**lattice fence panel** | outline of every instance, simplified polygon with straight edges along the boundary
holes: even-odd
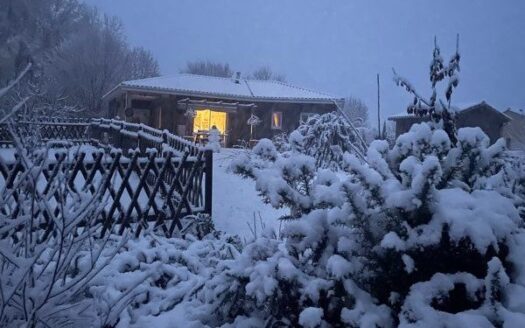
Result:
[[[55,158],[46,161],[41,168],[41,173],[34,177],[38,198],[45,200],[46,204],[35,211],[34,222],[42,222],[43,227],[50,227],[53,216],[59,216],[62,210],[60,196],[55,187],[59,179],[65,179],[70,193],[74,194],[81,193],[101,197],[102,205],[101,216],[104,223],[103,235],[109,232],[123,233],[126,229],[130,229],[138,235],[143,228],[152,226],[163,231],[168,236],[172,236],[176,228],[182,228],[180,218],[186,215],[204,211],[204,204],[202,192],[203,171],[205,163],[202,159],[202,154],[193,160],[188,159],[188,152],[181,157],[173,156],[172,152],[166,152],[159,158],[154,150],[145,155],[138,151],[130,153],[130,156],[125,156],[119,151],[114,151],[108,154],[101,149],[90,153],[80,152],[72,156],[66,151],[56,153]],[[19,196],[16,189],[17,184],[28,173],[20,158],[8,162],[0,156],[0,189],[5,198],[7,194],[11,205],[3,209],[5,214],[15,215],[23,205],[18,202]],[[113,227],[117,227],[115,231],[110,231]]]

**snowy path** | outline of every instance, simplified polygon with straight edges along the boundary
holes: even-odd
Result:
[[[221,149],[221,153],[214,153],[213,198],[213,219],[216,228],[225,232],[240,235],[241,237],[248,238],[253,237],[247,222],[253,227],[254,215],[255,212],[257,219],[261,215],[263,223],[268,227],[274,227],[278,232],[280,223],[277,218],[287,213],[287,209],[282,209],[276,210],[269,205],[263,203],[261,198],[255,189],[255,181],[248,179],[244,179],[228,171],[229,164],[234,157],[238,155],[245,150],[233,149]],[[260,230],[259,223],[256,229]]]

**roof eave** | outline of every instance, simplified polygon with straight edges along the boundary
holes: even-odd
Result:
[[[284,98],[239,96],[235,95],[214,93],[198,92],[187,90],[177,90],[153,87],[133,86],[126,85],[121,83],[103,96],[103,99],[107,98],[118,91],[123,92],[129,91],[154,93],[155,94],[167,94],[181,96],[207,98],[213,98],[244,101],[255,102],[293,103],[316,104],[328,104],[332,105],[336,102],[344,101],[344,98],[323,99],[315,98]]]
[[[415,119],[419,117],[415,116],[390,116],[392,117],[388,117],[387,120],[397,121],[398,120],[411,119]]]

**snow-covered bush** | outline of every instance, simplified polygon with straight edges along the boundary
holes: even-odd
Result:
[[[363,154],[366,150],[366,144],[363,139],[360,132],[348,122],[340,115],[334,112],[321,115],[316,115],[310,118],[307,122],[300,125],[296,131],[292,132],[289,138],[290,143],[295,144],[295,148],[305,154],[315,158],[315,163],[316,167],[327,168],[340,168],[340,163],[342,163],[342,157],[345,152]]]
[[[261,139],[252,150],[232,161],[232,168],[235,173],[255,179],[257,189],[263,197],[265,202],[270,204],[276,208],[287,207],[291,209],[291,217],[297,217],[303,213],[309,212],[313,207],[311,196],[311,188],[315,171],[315,159],[294,150],[284,153],[279,153],[273,143],[268,139]]]
[[[96,310],[107,324],[117,327],[173,327],[174,323],[169,319],[172,312],[183,311],[177,315],[177,322],[174,326],[190,327],[214,317],[216,312],[222,309],[214,307],[218,304],[210,304],[201,293],[211,293],[207,286],[221,271],[224,263],[238,257],[241,244],[237,237],[222,235],[208,235],[200,240],[188,234],[185,239],[160,237],[152,233],[147,233],[137,239],[129,240],[108,266],[103,269],[90,285],[89,292],[97,302]],[[219,297],[216,302],[223,301]],[[225,280],[223,287],[227,286]],[[200,323],[197,327],[203,327]]]
[[[288,133],[284,132],[274,135],[271,140],[275,147],[278,152],[282,153],[287,152],[292,150],[289,140],[289,138]]]
[[[297,155],[298,153],[315,158],[314,164],[318,168],[341,169],[342,157],[345,152],[353,153],[362,158],[366,152],[367,144],[366,139],[369,139],[371,135],[369,129],[363,127],[356,128],[338,113],[334,112],[320,115],[315,115],[309,118],[307,122],[303,122],[298,128],[289,134],[284,133],[278,134],[272,138],[273,147],[278,153],[284,157],[292,157]],[[263,138],[262,143],[258,148],[267,147],[268,141]],[[258,155],[254,148],[255,158]]]
[[[481,280],[486,276],[489,263],[493,258],[498,258],[510,274],[515,264],[509,263],[509,252],[516,236],[522,233],[520,217],[512,198],[505,197],[510,185],[504,184],[505,166],[503,159],[504,144],[502,140],[488,147],[488,139],[479,128],[467,128],[458,130],[458,146],[451,149],[449,137],[441,130],[431,130],[427,124],[414,125],[408,133],[399,137],[394,148],[386,153],[386,146],[378,142],[372,146],[367,156],[368,164],[361,164],[354,159],[349,158],[352,171],[358,179],[365,182],[353,186],[351,196],[355,204],[367,204],[359,210],[367,223],[360,230],[372,240],[370,251],[365,255],[374,274],[363,280],[373,295],[383,302],[390,302],[394,308],[399,307],[414,284],[429,280],[437,273],[450,274],[466,272]],[[467,297],[457,290],[454,299],[449,301],[449,311],[460,311],[474,307],[476,303],[460,302]]]
[[[148,235],[138,240],[129,241],[111,263],[91,285],[90,292],[98,302],[97,312],[106,313],[108,308],[116,308],[112,313],[121,314],[104,320],[119,327],[141,327],[145,326],[170,327],[170,318],[176,318],[181,326],[196,327],[258,327],[319,326],[329,326],[337,323],[341,326],[371,326],[375,323],[381,326],[390,326],[391,319],[388,307],[375,305],[373,299],[349,278],[349,264],[340,255],[312,261],[312,256],[305,253],[300,257],[291,254],[273,232],[266,231],[259,237],[242,248],[238,239],[225,235],[210,235],[199,241],[190,235],[186,239],[166,238]],[[121,302],[130,300],[134,299],[129,306],[122,307]]]
[[[388,326],[391,320],[389,310],[386,306],[376,306],[369,295],[358,287],[350,278],[351,266],[344,258],[335,255],[317,260],[310,251],[293,254],[283,242],[270,237],[261,237],[245,247],[239,257],[234,261],[227,263],[220,273],[208,283],[207,301],[213,303],[220,313],[206,324],[219,325],[229,322],[234,322],[247,317],[258,320],[260,324],[254,326],[284,327],[299,325],[317,327],[354,325],[358,326],[365,322]],[[311,317],[317,317],[317,321],[311,321]],[[319,239],[327,237],[324,233]]]
[[[445,132],[425,123],[414,125],[409,132],[399,137],[392,149],[386,141],[373,141],[363,162],[348,152],[343,157],[345,176],[327,170],[315,169],[314,158],[303,155],[285,156],[277,152],[268,139],[255,148],[250,160],[238,160],[239,171],[254,178],[258,189],[269,203],[277,207],[285,204],[294,210],[296,220],[289,222],[283,230],[285,252],[282,253],[299,272],[323,279],[341,278],[348,279],[343,285],[355,284],[353,292],[346,290],[340,294],[333,290],[328,294],[354,299],[357,292],[373,300],[371,304],[388,306],[393,315],[391,319],[405,325],[428,325],[437,318],[449,318],[451,326],[461,322],[487,322],[494,324],[524,320],[521,308],[510,301],[509,295],[525,288],[521,261],[517,259],[525,252],[523,221],[518,208],[523,202],[523,194],[516,193],[522,186],[523,168],[507,159],[503,139],[490,146],[488,137],[478,128],[461,128],[457,134],[458,142],[454,146]],[[294,314],[288,313],[289,318],[299,318],[304,306],[322,308],[325,322],[336,326],[348,311],[359,312],[352,306],[340,310],[336,321],[330,310],[334,306],[324,307],[318,302],[299,304]],[[271,251],[264,262],[280,263]],[[289,178],[294,171],[293,181],[303,181],[292,189]],[[266,271],[278,274],[278,268]],[[271,300],[280,298],[270,293]],[[488,292],[496,284],[496,292]],[[307,288],[299,283],[299,290]],[[281,295],[283,300],[291,295]]]
[[[507,164],[506,166],[505,175],[502,175],[503,179],[500,180],[500,183],[508,184],[510,187],[506,196],[514,198],[521,215],[522,220],[525,222],[525,154],[517,152],[510,152],[506,154],[504,160]]]
[[[277,208],[286,207],[291,209],[291,217],[295,218],[325,204],[314,202],[311,193],[313,184],[326,182],[313,178],[319,168],[324,171],[325,169],[340,170],[342,166],[344,153],[354,153],[362,159],[366,146],[359,131],[345,121],[343,117],[335,113],[329,113],[312,117],[289,135],[277,135],[273,141],[266,139],[261,139],[254,148],[233,161],[231,166],[234,173],[256,179],[257,183],[256,187],[266,202]]]

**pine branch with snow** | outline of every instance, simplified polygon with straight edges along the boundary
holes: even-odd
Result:
[[[415,115],[419,117],[429,117],[431,121],[437,124],[445,130],[454,146],[456,142],[456,129],[455,122],[456,110],[451,104],[453,92],[459,84],[460,59],[459,46],[459,34],[457,37],[456,51],[449,61],[448,65],[445,65],[444,60],[441,55],[441,51],[436,38],[434,41],[433,58],[430,65],[430,79],[432,86],[432,93],[430,98],[423,97],[407,79],[402,77],[393,69],[395,84],[404,88],[414,97],[413,101],[407,108],[407,113]],[[438,97],[438,84],[445,81],[443,80],[448,79],[445,89],[445,100]]]

